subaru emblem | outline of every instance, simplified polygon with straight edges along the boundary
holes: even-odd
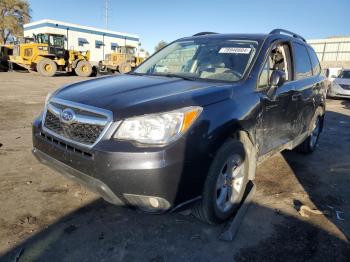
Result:
[[[68,108],[64,109],[61,113],[60,117],[61,121],[67,124],[68,124],[72,123],[75,119],[75,113],[72,109]]]

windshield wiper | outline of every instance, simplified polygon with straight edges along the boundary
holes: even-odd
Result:
[[[151,76],[160,76],[172,78],[172,77],[177,78],[179,78],[190,81],[193,81],[198,80],[194,77],[190,77],[177,74],[168,73],[162,74],[164,73],[159,74],[149,73],[142,73],[132,72],[132,71],[125,74],[133,75],[137,75],[144,76],[142,75]]]
[[[138,73],[131,71],[126,73],[126,74],[133,75],[138,75],[142,76],[143,75],[147,75],[147,73]]]
[[[165,74],[149,74],[151,75],[158,76],[162,76],[171,78],[172,77],[179,78],[190,81],[194,81],[197,79],[194,77],[190,77],[177,74],[167,73]]]

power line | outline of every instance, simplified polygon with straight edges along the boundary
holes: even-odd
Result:
[[[105,27],[107,31],[108,29],[109,26],[108,26],[109,6],[109,0],[105,0]]]

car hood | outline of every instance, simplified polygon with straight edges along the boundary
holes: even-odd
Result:
[[[227,99],[231,96],[232,88],[232,84],[223,83],[218,82],[194,81],[184,80],[179,78],[155,76],[122,75],[112,76],[102,77],[69,85],[57,90],[54,96],[61,99],[105,109],[112,111],[115,120],[137,115],[166,111],[187,106],[203,106],[218,102]]]

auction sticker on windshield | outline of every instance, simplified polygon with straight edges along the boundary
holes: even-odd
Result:
[[[219,53],[225,53],[242,54],[249,54],[251,50],[251,48],[235,47],[222,47],[219,51]]]

